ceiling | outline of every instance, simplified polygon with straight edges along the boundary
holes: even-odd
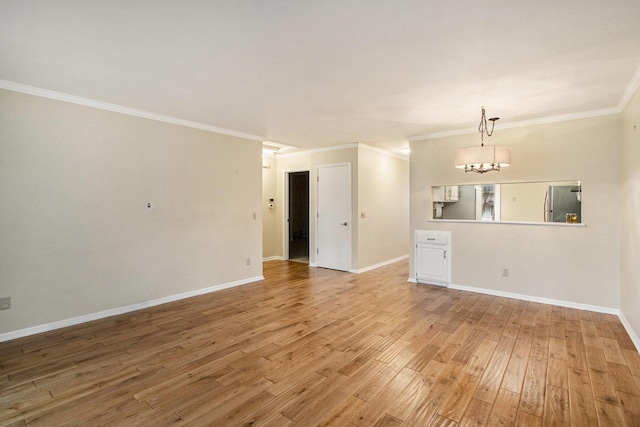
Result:
[[[607,113],[619,108],[640,78],[640,1],[632,0],[441,1],[383,0],[231,0],[225,1],[123,0],[79,1],[57,0],[0,0],[0,80],[52,91],[198,123],[275,142],[307,148],[362,142],[390,150],[420,136],[460,131],[478,127],[481,106],[486,106],[488,116],[501,116],[499,126],[570,115]]]

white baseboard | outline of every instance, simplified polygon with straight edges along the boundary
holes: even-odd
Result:
[[[622,313],[621,313],[617,316],[619,317],[621,322],[625,328],[630,338],[634,344],[637,350],[640,352],[640,339],[635,332],[630,324]]]
[[[448,285],[450,289],[460,290],[496,296],[540,303],[584,310],[620,316],[620,310],[612,308],[579,303],[568,301],[545,298],[513,293],[499,291],[488,289],[465,286],[461,285],[452,284]]]
[[[408,254],[399,257],[378,263],[361,269],[355,270],[351,270],[348,272],[357,273],[361,273],[381,267],[402,260],[409,258]]]
[[[414,284],[421,284],[431,286],[436,286],[440,287],[449,288],[450,284],[448,283],[435,281],[427,282],[421,282],[416,279],[418,278],[413,277],[409,277],[407,281]]]
[[[265,262],[277,260],[281,260],[285,259],[281,256],[273,256],[269,257],[264,257],[262,261]]]
[[[637,350],[640,352],[640,339],[621,311],[617,309],[607,307],[584,304],[567,301],[544,298],[505,292],[453,284],[449,284],[448,288],[452,289],[484,294],[501,297],[541,303],[596,312],[600,313],[616,315],[620,320]],[[407,282],[418,283],[415,278],[409,277]]]
[[[263,280],[263,275],[187,292],[157,299],[76,317],[23,329],[0,334],[0,342],[7,341],[49,331],[138,310],[188,298]],[[611,308],[538,297],[459,285],[449,284],[450,289],[459,290],[521,300],[535,302],[602,313],[617,315],[638,351],[640,351],[640,339],[635,332],[620,310]],[[409,256],[405,256],[356,271],[358,273],[369,270],[407,258]],[[415,278],[408,277],[408,282],[418,283]],[[318,265],[309,265],[315,267]]]
[[[254,282],[265,279],[262,275],[251,278],[235,281],[174,295],[121,307],[71,318],[5,333],[0,334],[0,342],[7,341],[49,331],[105,318],[167,303],[205,294]]]

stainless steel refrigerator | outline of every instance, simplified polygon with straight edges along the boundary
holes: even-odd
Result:
[[[581,199],[582,194],[580,185],[549,186],[545,195],[544,212],[544,222],[570,222],[567,218],[567,214],[576,214],[576,222],[581,224]]]

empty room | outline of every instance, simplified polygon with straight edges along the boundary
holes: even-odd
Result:
[[[0,1],[0,426],[134,425],[255,426],[640,426],[640,54],[640,4],[636,1],[533,2],[323,1]]]

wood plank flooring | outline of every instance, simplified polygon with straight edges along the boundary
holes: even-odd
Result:
[[[640,356],[616,316],[408,283],[407,260],[357,275],[316,268],[297,263],[273,261],[264,264],[264,281],[0,344],[0,425],[94,425],[331,426],[533,426],[562,425],[640,426]]]

